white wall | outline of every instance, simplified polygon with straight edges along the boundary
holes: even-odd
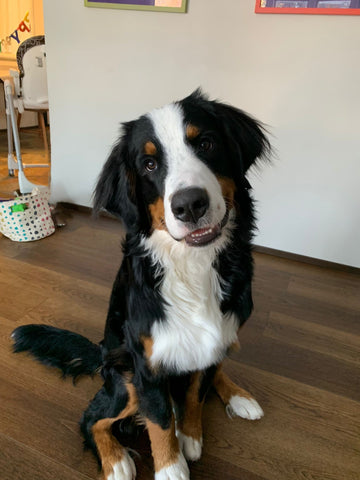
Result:
[[[253,14],[255,0],[189,0],[188,14],[176,14],[85,8],[82,0],[64,0],[44,3],[48,59],[52,149],[52,199],[90,205],[93,186],[111,145],[118,133],[119,122],[132,119],[152,108],[183,97],[200,85],[214,97],[228,101],[250,112],[270,126],[278,156],[273,164],[250,176],[258,200],[259,234],[255,242],[261,245],[327,260],[360,267],[360,218],[359,191],[360,169],[359,101],[360,69],[359,55],[360,33],[359,17]]]

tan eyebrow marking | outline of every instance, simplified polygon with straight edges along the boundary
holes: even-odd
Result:
[[[191,140],[197,137],[200,133],[200,129],[197,127],[191,124],[188,124],[186,128],[186,135],[189,140]]]
[[[157,149],[154,143],[150,141],[148,141],[144,146],[144,153],[147,155],[151,155],[153,156],[157,154]]]

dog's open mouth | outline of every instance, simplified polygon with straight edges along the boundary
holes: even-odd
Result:
[[[205,246],[211,243],[217,239],[221,235],[223,227],[226,225],[229,218],[229,210],[227,209],[226,213],[221,223],[215,226],[209,226],[195,230],[188,234],[185,238],[186,243],[191,246]]]
[[[221,233],[221,229],[219,225],[212,227],[207,227],[198,229],[192,232],[185,237],[186,243],[191,246],[204,246],[209,244],[213,242]]]

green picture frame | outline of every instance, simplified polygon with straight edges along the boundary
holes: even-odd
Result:
[[[187,9],[187,0],[84,0],[84,5],[87,7],[103,8],[131,10],[152,11],[179,13],[186,13]]]

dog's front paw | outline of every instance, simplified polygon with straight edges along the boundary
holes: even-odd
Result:
[[[190,436],[185,435],[181,431],[177,431],[177,436],[179,440],[179,445],[183,452],[186,459],[191,461],[195,461],[200,459],[202,452],[202,448],[203,442],[202,438],[196,439]]]
[[[190,478],[189,473],[189,469],[186,461],[182,453],[180,452],[177,462],[163,468],[155,473],[155,480],[189,480]]]
[[[135,465],[133,460],[127,452],[124,452],[123,458],[119,461],[112,465],[110,473],[104,474],[105,480],[134,480],[136,476],[136,470]]]
[[[264,413],[262,409],[258,403],[255,399],[251,398],[242,397],[238,395],[235,395],[230,398],[231,399],[226,407],[226,411],[229,417],[232,418],[236,416],[239,416],[245,419],[252,420],[257,420],[263,417]]]

